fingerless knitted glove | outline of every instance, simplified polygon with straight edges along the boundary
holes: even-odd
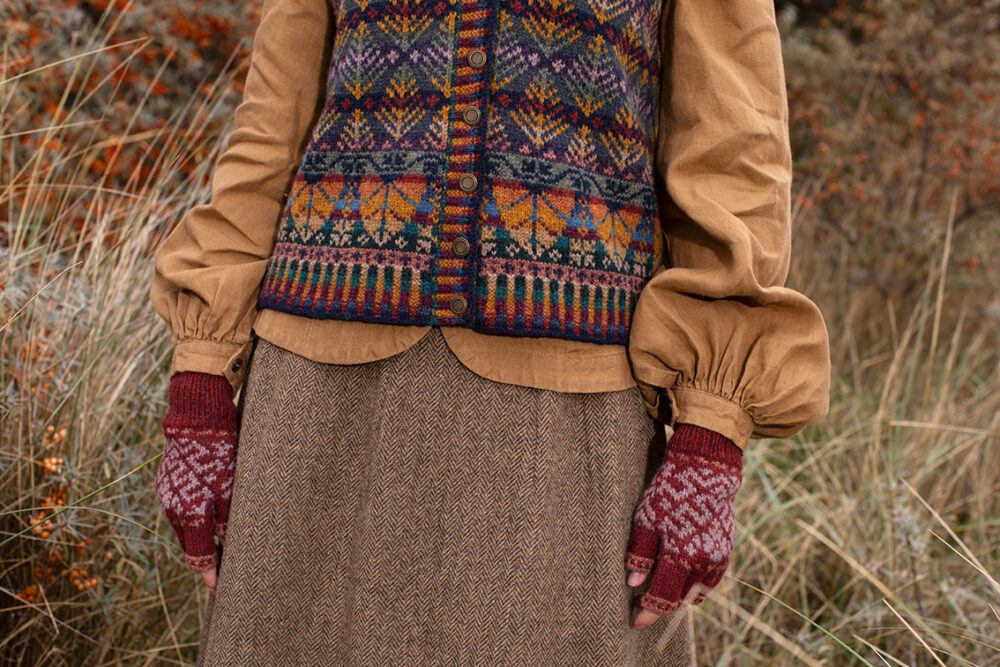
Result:
[[[641,606],[660,614],[672,613],[683,604],[684,598],[696,582],[704,583],[705,589],[696,594],[689,604],[698,604],[721,579],[729,564],[734,542],[734,497],[742,481],[742,450],[731,440],[720,434],[693,424],[677,423],[668,444],[664,461],[643,495],[635,515],[634,526],[627,553],[627,569],[648,573],[655,567],[651,583],[639,602]]]
[[[167,442],[154,480],[158,501],[180,542],[188,568],[197,571],[209,570],[218,564],[214,536],[223,540],[228,520],[237,442],[238,418],[231,385],[224,376],[197,372],[181,372],[173,375],[170,381],[168,410],[161,425]]]

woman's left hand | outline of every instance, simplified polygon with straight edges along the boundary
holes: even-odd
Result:
[[[734,544],[734,497],[742,482],[742,451],[733,441],[718,433],[692,424],[678,423],[667,445],[666,457],[656,475],[646,490],[635,514],[633,533],[628,546],[626,566],[630,571],[628,585],[638,587],[653,572],[652,583],[640,600],[642,608],[635,620],[635,627],[640,629],[653,623],[662,615],[671,613],[684,604],[699,604],[721,579],[729,564]]]

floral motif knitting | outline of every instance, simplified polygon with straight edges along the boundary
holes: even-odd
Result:
[[[336,25],[324,105],[294,177],[256,305],[312,317],[417,325],[457,325],[502,334],[558,337],[613,344],[625,344],[637,296],[655,269],[662,246],[654,181],[654,158],[659,80],[659,0],[504,0],[448,0],[438,3],[416,0],[330,1]],[[469,57],[476,49],[486,53],[481,65]],[[453,309],[458,296],[468,305]]]

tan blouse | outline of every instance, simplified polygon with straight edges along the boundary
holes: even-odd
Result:
[[[667,240],[655,274],[644,287],[634,311],[628,346],[549,338],[485,334],[465,327],[441,326],[449,346],[468,369],[491,380],[564,392],[606,392],[640,386],[650,416],[665,423],[690,422],[720,432],[745,449],[751,437],[786,437],[828,414],[830,383],[829,335],[821,312],[808,297],[784,286],[789,267],[791,162],[784,74],[772,0],[665,0],[660,33],[663,68],[656,161],[661,181],[661,228]],[[174,349],[169,373],[196,371],[225,375],[236,392],[243,383],[254,334],[312,360],[328,363],[360,363],[388,357],[413,345],[430,327],[309,318],[254,306],[289,187],[322,106],[334,24],[326,0],[264,0],[261,23],[255,33],[243,101],[235,110],[231,136],[213,171],[210,202],[189,209],[156,252],[150,303],[171,326]],[[672,420],[662,408],[674,405]]]

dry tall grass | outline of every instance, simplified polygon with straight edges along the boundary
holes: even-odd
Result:
[[[781,11],[797,162],[795,259],[789,283],[817,300],[829,322],[834,357],[833,400],[829,417],[789,439],[752,441],[738,502],[736,555],[724,580],[695,614],[701,664],[1000,664],[1000,356],[997,351],[1000,314],[998,213],[997,2],[832,2],[835,11],[818,23]],[[175,539],[154,502],[153,478],[162,443],[158,425],[165,411],[169,333],[147,304],[151,251],[186,209],[206,199],[209,173],[226,137],[224,124],[237,98],[241,70],[226,69],[178,103],[164,107],[155,84],[187,85],[156,57],[142,70],[143,53],[160,42],[128,41],[141,13],[130,3],[80,2],[95,22],[93,33],[72,29],[73,15],[41,12],[59,2],[7,3],[0,11],[4,34],[0,63],[0,496],[0,649],[3,664],[141,664],[192,661],[207,590],[184,566]],[[37,50],[48,31],[63,34],[62,52]],[[144,73],[135,84],[114,63]],[[247,40],[251,25],[236,23]]]

